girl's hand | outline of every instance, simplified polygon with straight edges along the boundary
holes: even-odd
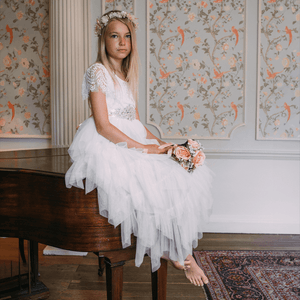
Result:
[[[155,144],[151,144],[149,145],[145,145],[144,150],[147,154],[166,154],[171,147],[172,149],[172,146],[171,145],[163,148],[160,148],[160,146]]]

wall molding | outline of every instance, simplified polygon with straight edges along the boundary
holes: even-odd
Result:
[[[267,160],[265,159],[272,160],[300,160],[300,151],[285,151],[263,150],[222,150],[208,149],[204,149],[207,158],[212,159],[260,159]]]

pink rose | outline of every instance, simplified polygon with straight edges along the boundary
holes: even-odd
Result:
[[[175,150],[175,156],[179,159],[188,160],[191,156],[187,148],[182,146],[178,146]]]
[[[191,139],[188,139],[188,143],[191,147],[191,148],[195,150],[195,149],[199,149],[199,145],[198,142],[195,141]]]
[[[197,167],[203,165],[205,159],[205,155],[204,152],[200,151],[197,151],[193,159],[193,162],[196,168]]]

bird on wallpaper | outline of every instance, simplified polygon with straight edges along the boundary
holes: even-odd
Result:
[[[287,45],[290,45],[292,41],[292,30],[290,29],[286,26],[285,29],[286,34],[290,35],[289,36],[289,44]]]
[[[276,0],[268,0],[270,1],[266,1],[269,3],[276,3]]]
[[[288,117],[287,121],[289,121],[291,114],[291,110],[289,105],[285,102],[284,105],[285,111],[286,109],[288,113]]]
[[[216,1],[212,1],[215,3],[220,3],[224,0],[214,0]]]
[[[184,30],[180,28],[182,27],[178,26],[177,29],[178,32],[181,36],[182,37],[182,41],[181,46],[183,45],[184,41]]]
[[[15,113],[15,109],[13,104],[9,101],[8,100],[7,106],[8,104],[8,108],[12,110],[12,117],[10,122],[14,119]]]
[[[45,78],[50,77],[50,72],[43,67],[44,76],[43,74],[42,77],[47,77]]]
[[[166,3],[170,0],[162,0],[160,1],[158,2],[160,3]]]
[[[181,120],[181,122],[184,116],[184,109],[183,105],[179,102],[177,102],[177,106],[181,111],[182,113]]]
[[[237,29],[236,29],[233,25],[231,29],[234,34],[235,34],[236,38],[236,44],[234,45],[237,45],[239,38],[239,34]]]
[[[160,74],[162,75],[158,78],[163,79],[165,79],[169,77],[169,75],[177,71],[173,71],[165,73],[164,71],[160,69]]]
[[[268,77],[265,78],[270,79],[274,79],[276,76],[278,74],[284,71],[279,72],[275,72],[273,73],[268,70],[270,69],[267,69],[267,71]]]
[[[6,30],[10,35],[10,45],[12,43],[13,39],[13,32],[12,28],[9,27],[9,25],[6,25]]]
[[[219,73],[215,68],[214,71],[215,76],[212,78],[217,79],[218,79],[222,78],[224,74],[229,72],[231,71],[221,72]]]
[[[238,119],[237,118],[238,112],[237,106],[233,103],[235,102],[231,102],[231,104],[230,104],[232,109],[235,111],[235,119],[234,120]]]

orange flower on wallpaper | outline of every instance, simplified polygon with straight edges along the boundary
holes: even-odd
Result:
[[[193,22],[195,19],[195,13],[190,13],[188,16],[189,21]]]
[[[24,68],[28,69],[29,67],[29,63],[27,59],[28,58],[22,58],[20,62],[20,63]]]
[[[26,112],[25,111],[24,116],[26,119],[30,119],[31,115],[31,113],[30,112]]]
[[[200,113],[196,112],[195,114],[194,112],[194,119],[196,120],[200,119],[201,116]]]
[[[201,3],[201,7],[202,5],[205,9],[208,5],[205,1],[202,1]]]
[[[3,63],[7,69],[8,68],[10,67],[12,62],[10,57],[8,56],[10,55],[6,55],[3,60]]]
[[[201,43],[201,38],[199,37],[195,37],[194,40],[195,44],[198,45]]]
[[[29,0],[29,5],[30,3],[33,7],[35,3],[35,1],[34,0]]]
[[[276,47],[277,52],[278,51],[282,51],[282,49],[283,49],[281,44],[277,44]]]
[[[188,90],[188,93],[189,97],[193,98],[192,97],[194,96],[195,92],[194,88],[192,88]]]
[[[25,91],[24,88],[19,88],[19,95],[22,97],[23,96]]]
[[[170,51],[174,51],[175,47],[175,45],[173,43],[169,43],[168,48]]]
[[[235,57],[230,57],[228,61],[229,64],[231,68],[234,68],[236,66],[237,60],[236,61]]]
[[[28,43],[29,41],[29,36],[24,36],[23,39],[24,43]]]
[[[229,45],[226,43],[224,43],[222,47],[223,50],[225,51],[229,50]]]
[[[37,82],[35,81],[37,80],[35,76],[31,75],[33,76],[30,76],[30,80],[33,82]]]
[[[286,56],[284,59],[283,57],[282,64],[284,68],[285,68],[289,67],[290,63],[290,61]]]
[[[0,49],[1,51],[4,47],[2,43],[0,41]]]
[[[181,67],[183,62],[182,58],[180,57],[176,57],[174,61],[175,64],[177,68]]]
[[[24,12],[20,11],[16,14],[19,21],[20,20],[23,18],[23,13]]]
[[[4,118],[0,118],[0,127],[4,127],[6,123],[6,120]]]

